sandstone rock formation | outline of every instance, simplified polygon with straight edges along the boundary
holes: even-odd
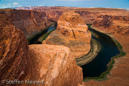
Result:
[[[57,22],[60,15],[66,10],[74,8],[75,7],[60,7],[62,6],[58,7],[59,6],[55,7],[57,6],[53,7],[55,6],[49,7],[39,6],[35,7],[37,6],[33,7],[18,7],[15,9],[20,9],[33,10],[40,11],[41,12],[42,11],[46,13],[48,19],[52,20],[53,21]]]
[[[47,18],[46,13],[42,11],[42,12],[35,11],[29,10],[23,10],[7,9],[1,9],[0,12],[0,14],[2,14],[6,15],[8,19],[9,22],[10,20],[11,24],[12,24],[17,28],[21,29],[24,33],[27,38],[27,39],[31,37],[35,34],[41,31],[42,30],[43,30],[47,27],[52,24],[52,21],[51,21]],[[1,15],[0,15],[0,17],[4,17]]]
[[[86,24],[92,24],[92,23],[97,16],[98,13],[99,15],[99,12],[94,12],[87,10],[83,10],[79,9],[81,10],[75,10],[76,13],[80,14],[80,15],[84,20]]]
[[[27,54],[28,52],[28,43],[23,32],[21,30],[10,24],[7,24],[6,17],[5,16],[4,22],[0,20],[1,25],[0,26],[0,78],[1,82],[0,82],[0,86],[5,83],[1,83],[3,81],[1,80],[5,80],[10,79],[8,80],[20,79],[23,74],[24,74],[26,66],[27,66],[28,62]]]
[[[111,33],[124,34],[122,35],[126,34],[129,34],[129,17],[122,16],[118,16],[104,15],[99,15],[98,18],[99,19],[97,19],[93,22],[93,26],[96,27],[98,27],[102,29],[105,29],[109,32],[107,33]]]
[[[102,27],[107,28],[111,26],[112,22],[111,18],[107,15],[102,17],[103,19],[99,21],[94,21],[93,24],[95,26],[104,26]]]
[[[64,46],[53,45],[41,44],[39,45],[30,45],[29,48],[30,61],[32,66],[33,66],[31,71],[33,71],[31,75],[30,80],[35,80],[44,81],[44,86],[77,86],[79,82],[80,83],[81,83],[83,79],[82,73],[82,69],[78,66],[76,64],[75,60],[70,51],[70,49]]]
[[[57,22],[60,16],[62,15],[63,11],[48,11],[50,12],[46,12],[47,16],[47,18],[56,22]]]
[[[86,26],[85,23],[82,18],[81,18],[79,14],[72,12],[66,12],[62,14],[59,19],[57,25],[58,23],[57,29],[58,30],[56,30],[49,35],[48,37],[43,43],[49,44],[60,45],[64,45],[68,47],[69,47],[72,52],[73,56],[76,58],[78,58],[82,56],[87,54],[89,52],[90,48],[90,43],[91,35],[89,31],[88,30],[87,24]]]
[[[58,19],[61,14],[66,11],[71,10],[75,11],[75,13],[79,13],[84,20],[86,24],[91,24],[95,21],[94,20],[98,18],[98,15],[107,15],[118,16],[122,18],[119,18],[119,20],[123,18],[122,17],[126,18],[123,20],[128,19],[127,16],[129,15],[127,11],[123,9],[118,9],[104,8],[82,8],[68,7],[62,7],[58,6],[60,7],[56,6],[50,7],[39,6],[37,7],[20,7],[16,8],[19,9],[34,10],[41,11],[45,12],[48,18],[48,19],[53,20],[57,22]],[[116,18],[117,20],[117,17],[113,17]]]
[[[47,19],[46,14],[45,12],[32,11],[26,10],[14,10],[12,11],[10,17],[11,15],[11,20],[13,24],[14,25],[18,28],[22,30],[25,34],[27,38],[28,38],[41,31],[42,30],[44,30],[47,26],[51,25],[52,22]]]

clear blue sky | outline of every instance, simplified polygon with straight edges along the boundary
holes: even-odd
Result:
[[[118,8],[128,8],[129,10],[129,0],[0,0],[0,8],[9,8],[18,7],[33,6],[61,6],[76,7],[103,7]]]

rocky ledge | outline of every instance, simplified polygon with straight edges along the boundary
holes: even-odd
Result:
[[[43,44],[48,44],[59,45],[63,45],[69,47],[72,52],[73,56],[76,58],[78,58],[82,56],[87,54],[89,51],[91,47],[90,48],[91,34],[88,30],[88,27],[87,26],[83,20],[80,16],[80,15],[76,13],[69,11],[71,12],[66,12],[61,15],[57,23],[57,25],[58,25],[56,30],[51,33],[45,41],[43,41]]]
[[[32,66],[33,66],[31,72],[32,70],[30,80],[39,80],[39,81],[43,80],[44,82],[44,86],[77,86],[79,82],[80,83],[81,83],[83,79],[82,73],[82,69],[78,66],[76,64],[75,60],[70,51],[70,49],[64,46],[52,45],[43,44],[39,45],[30,45],[29,48],[30,61]]]

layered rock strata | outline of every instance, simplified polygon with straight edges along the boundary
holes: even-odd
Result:
[[[82,73],[82,69],[76,65],[76,64],[75,60],[70,51],[70,49],[64,46],[52,45],[42,44],[40,45],[30,45],[29,48],[29,54],[31,59],[30,60],[32,66],[33,64],[31,75],[30,80],[35,80],[42,81],[43,79],[44,83],[43,86],[77,86],[79,82],[80,83],[81,83],[83,79]]]
[[[93,22],[93,26],[95,27],[99,27],[98,28],[107,30],[108,33],[115,33],[123,35],[125,34],[129,34],[129,17],[125,16],[118,16],[104,15],[99,15],[97,19]]]
[[[46,13],[42,11],[42,12],[30,10],[23,10],[7,9],[1,9],[0,12],[1,16],[0,14],[0,17],[4,17],[2,16],[3,14],[7,16],[8,20],[9,21],[17,28],[21,29],[24,33],[27,38],[27,39],[40,32],[43,30],[46,30],[44,29],[52,24],[52,21],[51,21],[47,18]]]
[[[72,52],[73,56],[76,58],[78,58],[82,56],[87,54],[89,52],[90,48],[90,43],[91,35],[89,31],[88,30],[87,24],[86,26],[85,23],[82,18],[81,18],[79,14],[72,12],[66,12],[62,14],[59,19],[57,23],[58,25],[56,30],[51,33],[45,41],[43,41],[44,45],[45,43],[48,44],[60,45],[64,45],[68,47],[69,47]]]
[[[2,81],[4,80],[6,81],[7,79],[11,80],[20,79],[21,77],[24,73],[28,63],[28,55],[27,57],[28,49],[28,43],[23,32],[21,30],[10,24],[6,25],[4,24],[6,21],[6,19],[4,23],[0,22],[4,25],[0,25],[0,81],[1,79],[0,85],[4,85],[6,83],[1,83],[5,81]]]
[[[107,15],[111,16],[116,19],[119,20],[121,20],[122,19],[123,21],[122,17],[126,19],[123,20],[127,19],[127,18],[129,14],[129,12],[123,9],[106,8],[83,8],[67,7],[59,7],[61,6],[49,7],[40,6],[36,7],[20,7],[16,9],[21,9],[32,10],[32,9],[34,10],[41,11],[45,12],[48,18],[57,22],[57,19],[58,21],[60,15],[64,12],[70,10],[72,10],[76,12],[74,13],[79,13],[84,20],[86,24],[91,24],[95,21],[94,20],[98,18],[98,15]],[[119,17],[118,19],[116,18]]]

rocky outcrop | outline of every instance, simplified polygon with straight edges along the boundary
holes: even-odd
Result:
[[[78,66],[76,64],[75,60],[70,51],[70,49],[64,46],[52,45],[42,44],[40,45],[30,45],[29,48],[29,52],[31,65],[33,65],[32,70],[30,80],[35,80],[42,81],[42,79],[44,83],[42,84],[45,86],[76,86],[80,83],[82,82],[83,78],[82,73],[82,69]]]
[[[86,26],[84,21],[83,20],[80,16],[79,14],[72,12],[65,12],[67,13],[63,13],[59,19],[57,25],[58,23],[57,29],[58,30],[56,30],[49,35],[48,37],[43,43],[49,44],[60,45],[64,45],[70,48],[70,50],[71,50],[74,57],[77,58],[87,54],[89,52],[90,48],[90,43],[91,35],[89,31],[88,32],[88,27]]]
[[[99,18],[97,19],[93,22],[93,26],[95,27],[99,27],[99,28],[107,30],[108,33],[115,33],[123,35],[125,34],[129,34],[129,18],[124,16],[117,16],[105,15],[101,15],[97,17]]]
[[[47,15],[48,19],[52,20],[56,22],[57,22],[60,16],[62,15],[63,11],[50,11],[45,13],[47,13]]]
[[[101,18],[104,18],[102,20],[94,21],[93,24],[95,26],[104,26],[102,27],[107,28],[111,26],[112,22],[111,17],[109,17],[108,15]]]
[[[80,15],[84,20],[86,24],[92,24],[92,23],[97,16],[98,13],[99,15],[99,12],[94,12],[87,10],[83,10],[79,9],[81,10],[75,10],[76,13],[80,14]]]
[[[27,56],[28,50],[28,43],[25,37],[23,32],[19,29],[12,25],[7,23],[8,19],[7,17],[3,17],[5,18],[3,23],[2,24],[3,19],[2,21],[0,20],[1,25],[0,26],[0,78],[1,82],[3,81],[1,80],[5,80],[10,79],[8,80],[20,79],[24,73],[25,71],[25,69],[27,65],[28,60]],[[1,85],[5,83],[1,83],[0,84]]]
[[[100,15],[96,17],[99,18],[106,18],[114,20],[115,20],[128,21],[129,21],[129,17],[127,16],[119,16],[111,15],[113,16],[109,15]]]
[[[35,11],[29,10],[22,10],[8,9],[4,10],[6,9],[1,10],[3,9],[0,10],[1,13],[6,15],[11,23],[17,28],[21,29],[24,33],[27,38],[27,39],[31,37],[35,34],[39,32],[41,32],[41,30],[43,30],[47,27],[52,24],[52,21],[51,21],[47,18],[46,13],[42,11],[42,12]],[[0,17],[2,17],[1,15]]]

